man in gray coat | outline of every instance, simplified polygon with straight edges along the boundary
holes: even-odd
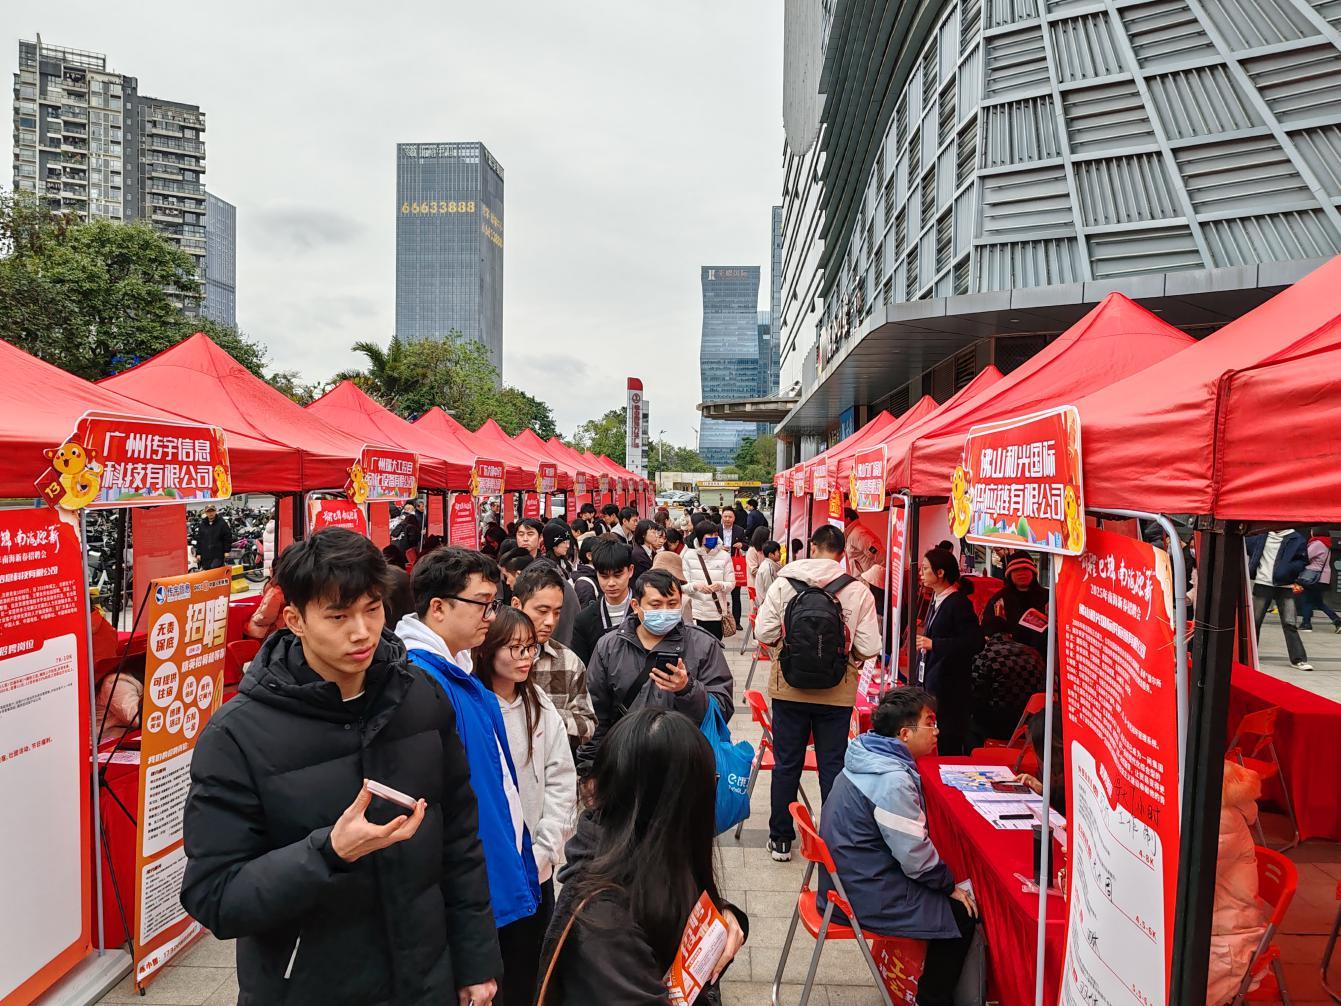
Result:
[[[680,584],[665,570],[651,570],[639,577],[632,590],[629,615],[618,628],[601,637],[587,666],[587,684],[597,721],[594,735],[578,749],[578,774],[586,776],[606,733],[626,713],[649,705],[675,709],[701,724],[708,710],[708,701],[715,701],[728,721],[734,708],[733,681],[721,644],[704,629],[682,622]]]

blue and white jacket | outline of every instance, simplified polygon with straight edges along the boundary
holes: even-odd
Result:
[[[529,833],[522,822],[516,770],[509,748],[505,726],[497,699],[482,683],[454,660],[441,638],[412,614],[401,619],[395,631],[407,648],[409,663],[422,670],[443,689],[455,709],[457,729],[466,752],[472,787],[478,804],[479,836],[484,850],[490,896],[496,925],[500,927],[535,914],[540,904],[541,892]],[[510,772],[511,796],[502,773]]]
[[[922,939],[956,938],[960,936],[948,899],[954,888],[954,879],[932,843],[927,830],[921,781],[911,752],[900,740],[868,731],[848,744],[844,767],[825,802],[819,830],[834,859],[840,881],[863,928],[871,933]],[[827,907],[825,896],[832,888],[826,876],[820,879],[819,909]]]

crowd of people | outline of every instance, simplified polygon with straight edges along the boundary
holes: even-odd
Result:
[[[773,755],[767,847],[772,860],[789,861],[796,838],[790,810],[812,749],[824,808],[819,827],[853,907],[868,932],[928,941],[918,1003],[950,1003],[974,935],[979,906],[940,858],[928,830],[916,760],[934,751],[953,755],[1013,727],[1029,694],[1041,690],[1048,596],[1027,553],[1003,555],[1004,585],[978,614],[949,542],[920,556],[916,686],[889,689],[874,709],[870,733],[848,739],[862,669],[882,655],[880,556],[859,523],[823,524],[784,551],[754,502],[681,514],[586,504],[570,519],[504,521],[498,506],[485,506],[479,550],[444,546],[408,507],[382,550],[350,530],[326,529],[284,550],[249,633],[265,640],[234,697],[215,715],[197,743],[185,816],[184,907],[219,937],[237,939],[240,1003],[669,1003],[664,981],[693,908],[705,892],[723,915],[729,936],[704,1001],[720,1002],[716,981],[748,937],[749,919],[721,896],[713,849],[717,768],[702,727],[713,706],[728,720],[737,701],[723,646],[754,602],[754,634],[769,651]],[[1065,811],[1059,735],[1053,734],[1051,797]],[[1041,715],[1029,725],[1036,752],[1046,744]],[[1238,799],[1225,821],[1243,817]]]

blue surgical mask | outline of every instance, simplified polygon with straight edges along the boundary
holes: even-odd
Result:
[[[657,610],[643,610],[642,615],[642,623],[647,630],[657,636],[664,636],[681,622],[681,611],[677,609],[659,609]]]
[[[709,550],[715,549],[718,545],[720,539],[716,536],[705,536],[703,540],[704,547]]]

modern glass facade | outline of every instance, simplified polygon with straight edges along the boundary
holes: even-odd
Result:
[[[705,267],[701,271],[703,318],[700,354],[701,394],[703,402],[739,400],[758,397],[761,385],[760,320],[758,306],[760,271],[759,266]],[[756,435],[758,427],[756,423],[709,420],[704,418],[700,429],[699,452],[708,463],[720,468],[730,464],[743,438]]]
[[[207,191],[206,196],[206,244],[203,316],[223,324],[236,327],[236,206]]]
[[[504,205],[503,170],[481,142],[397,144],[396,333],[404,342],[430,338],[443,339],[454,330],[484,345],[501,375],[502,353]]]

